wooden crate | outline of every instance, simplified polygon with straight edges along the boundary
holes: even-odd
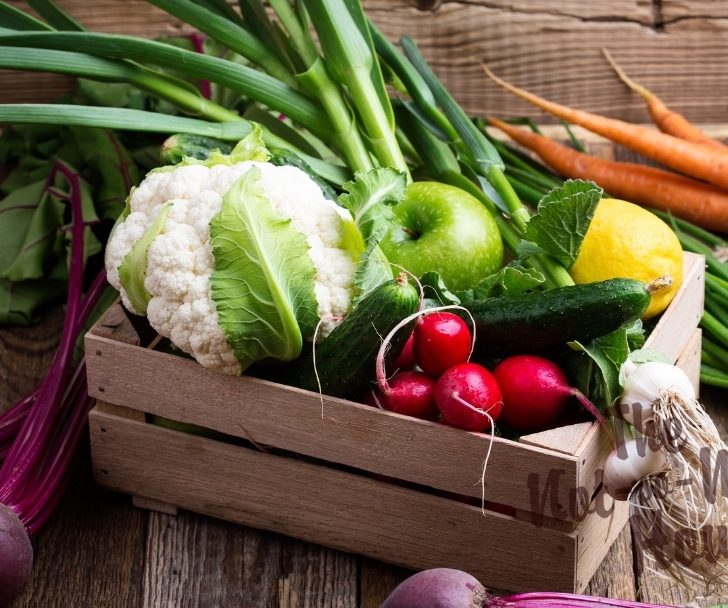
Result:
[[[100,401],[89,417],[94,474],[100,485],[134,495],[141,506],[170,511],[179,507],[417,569],[446,565],[468,570],[489,587],[517,590],[546,589],[578,592],[584,588],[628,518],[625,503],[614,504],[600,489],[599,469],[611,447],[596,423],[585,422],[521,437],[516,441],[464,431],[317,394],[253,378],[220,375],[183,358],[140,346],[140,339],[117,304],[86,335],[89,392]],[[684,285],[649,337],[647,346],[659,349],[683,367],[697,386],[700,351],[700,331],[697,327],[703,304],[704,264],[701,256],[686,254]],[[151,414],[226,434],[200,436],[148,423]],[[484,491],[480,483],[484,458],[492,441]],[[489,508],[481,513],[481,491]]]

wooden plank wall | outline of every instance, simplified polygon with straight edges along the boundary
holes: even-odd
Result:
[[[503,0],[363,0],[368,13],[389,36],[398,37],[406,33],[414,37],[445,82],[470,112],[545,117],[487,82],[477,63],[485,59],[498,74],[543,95],[572,105],[641,122],[648,120],[639,99],[616,80],[598,50],[606,45],[629,72],[695,122],[725,122],[728,74],[723,65],[728,54],[728,3],[713,0]],[[183,32],[178,23],[142,0],[60,0],[61,4],[92,29],[149,36]],[[70,86],[68,78],[0,73],[0,102],[49,100]]]

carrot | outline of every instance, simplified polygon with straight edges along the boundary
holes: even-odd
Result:
[[[602,48],[602,52],[612,68],[623,82],[633,91],[639,94],[645,101],[649,112],[655,125],[663,132],[681,139],[717,148],[728,151],[728,146],[710,137],[690,122],[681,114],[667,107],[661,99],[642,85],[632,80],[616,62],[607,49]]]
[[[613,196],[666,211],[708,229],[724,232],[728,230],[728,194],[714,187],[683,176],[639,164],[611,161],[588,155],[531,131],[518,128],[493,118],[488,118],[489,123],[495,126],[516,142],[538,154],[543,161],[564,177],[593,180]]]
[[[680,139],[649,128],[575,109],[547,100],[513,85],[496,76],[483,64],[483,68],[488,76],[501,86],[516,95],[542,109],[569,122],[574,123],[647,156],[678,171],[710,182],[728,190],[728,153],[718,149]]]

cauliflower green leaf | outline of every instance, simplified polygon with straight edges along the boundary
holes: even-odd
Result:
[[[147,255],[150,247],[155,238],[161,233],[165,226],[166,219],[172,203],[167,203],[160,211],[156,218],[140,238],[136,241],[118,269],[120,283],[127,295],[129,301],[137,314],[145,314],[151,297],[144,285],[147,269]]]
[[[210,222],[210,236],[216,267],[211,277],[212,295],[223,331],[243,370],[255,361],[270,358],[286,361],[296,358],[301,352],[304,335],[311,335],[318,321],[316,296],[314,290],[315,267],[308,253],[308,244],[305,236],[296,230],[289,219],[282,217],[273,210],[260,183],[260,170],[251,168],[225,194],[221,211]]]

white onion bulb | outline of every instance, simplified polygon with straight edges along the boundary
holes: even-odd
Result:
[[[671,393],[688,402],[695,400],[696,396],[695,390],[691,382],[683,370],[673,365],[661,362],[648,362],[636,365],[628,361],[625,365],[624,372],[625,378],[624,391],[620,401],[621,410],[624,418],[641,432],[648,432],[644,425],[653,419],[653,405],[660,397],[663,392]]]

